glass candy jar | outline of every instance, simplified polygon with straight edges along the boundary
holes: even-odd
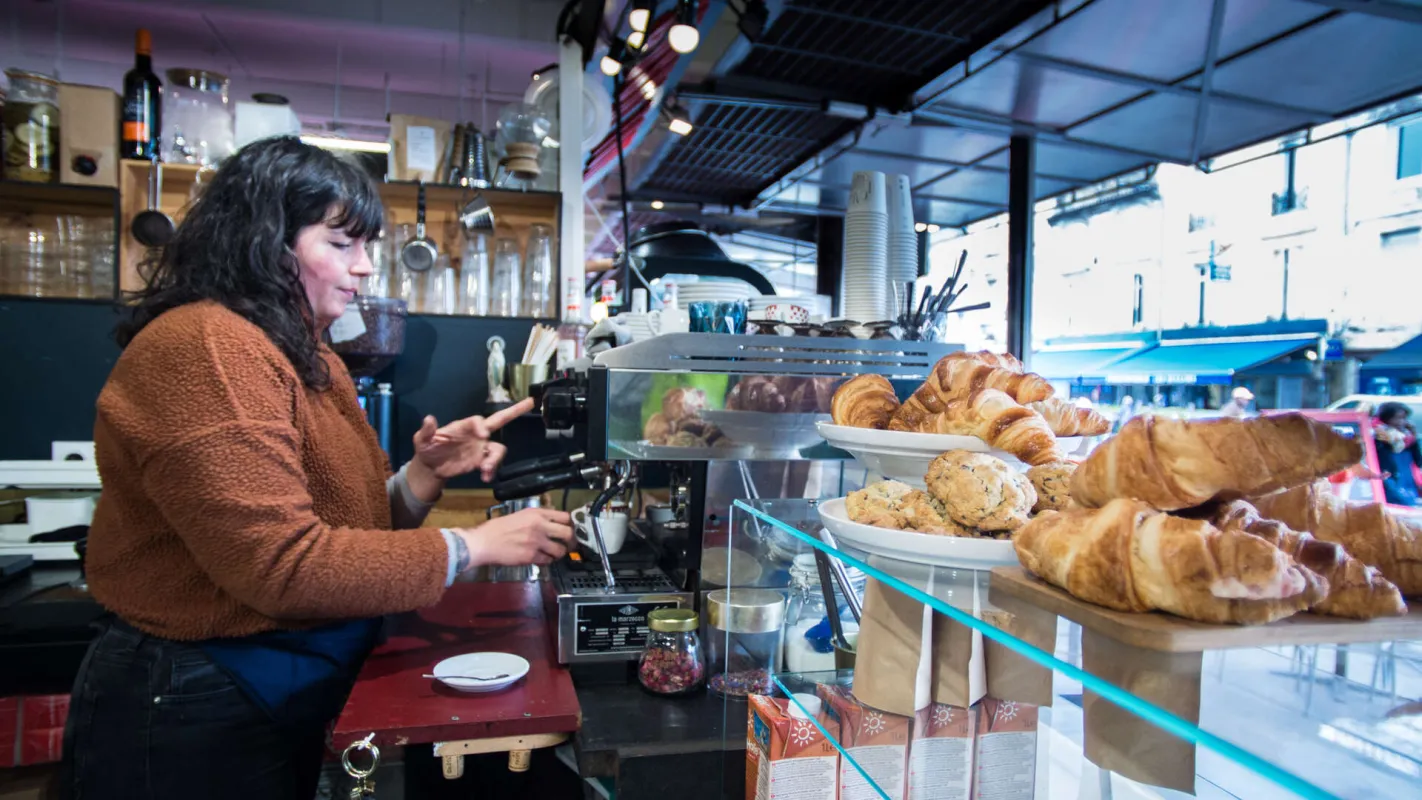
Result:
[[[706,596],[708,685],[713,691],[726,696],[745,696],[751,694],[771,694],[774,690],[772,675],[778,670],[786,603],[785,596],[775,590],[735,588],[712,591]]]
[[[700,616],[691,609],[668,608],[652,610],[648,615],[649,633],[644,650],[639,660],[638,677],[642,686],[653,693],[670,696],[687,694],[701,689],[705,674],[700,641],[697,631]]]
[[[7,179],[35,183],[59,183],[60,113],[58,103],[58,80],[45,74],[12,69],[5,71],[11,86],[4,105],[3,118],[4,172]]]

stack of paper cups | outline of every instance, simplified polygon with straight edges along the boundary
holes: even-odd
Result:
[[[845,317],[863,323],[885,319],[891,306],[889,302],[888,253],[888,201],[885,174],[874,171],[854,172],[845,222],[843,265],[843,308]]]
[[[910,182],[908,176],[901,174],[889,174],[886,179],[888,194],[887,203],[888,225],[887,254],[887,271],[889,307],[886,317],[895,317],[899,314],[912,312],[899,307],[904,301],[903,293],[905,284],[914,282],[918,276],[918,243],[915,231]]]

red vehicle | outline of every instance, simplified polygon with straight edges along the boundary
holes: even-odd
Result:
[[[1349,438],[1361,438],[1364,450],[1363,464],[1371,475],[1379,475],[1379,468],[1371,418],[1368,414],[1358,411],[1333,411],[1308,409],[1297,411],[1318,421],[1329,423],[1339,433]],[[1385,495],[1381,478],[1359,478],[1350,471],[1345,471],[1329,478],[1337,494],[1350,500],[1366,502],[1385,502]],[[1400,513],[1422,515],[1422,509],[1388,503],[1390,509]],[[1264,413],[1285,413],[1281,410]]]

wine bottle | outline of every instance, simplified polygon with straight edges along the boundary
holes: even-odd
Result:
[[[146,29],[139,29],[136,34],[134,68],[126,73],[124,80],[120,157],[149,160],[158,155],[160,145],[162,84],[152,69],[150,32]]]

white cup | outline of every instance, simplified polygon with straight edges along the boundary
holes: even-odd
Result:
[[[650,312],[648,318],[653,334],[658,335],[674,333],[684,333],[689,331],[690,320],[688,311],[670,307]]]
[[[634,288],[632,294],[632,302],[631,313],[638,314],[646,314],[648,310],[648,291],[644,288]]]
[[[626,512],[604,510],[599,517],[601,531],[607,554],[611,555],[619,552],[625,543],[629,524],[629,517]],[[595,552],[600,552],[597,543],[596,536],[593,532],[589,506],[582,506],[571,513],[575,536],[579,542]]]

